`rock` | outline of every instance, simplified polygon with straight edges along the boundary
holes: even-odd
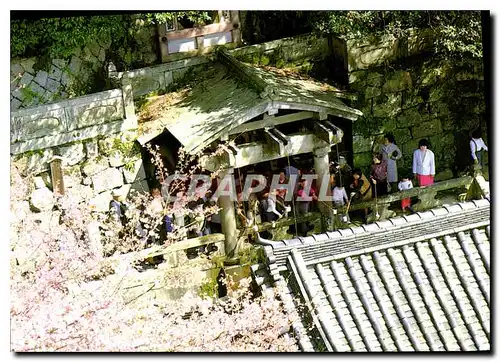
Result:
[[[372,137],[364,138],[363,136],[359,135],[354,135],[353,138],[353,152],[355,153],[359,153],[371,151],[372,149],[374,138]]]
[[[25,72],[24,72],[19,82],[20,85],[26,85],[26,86],[30,84],[34,78],[32,74],[31,74],[27,71]]]
[[[37,175],[43,172],[50,171],[50,166],[48,162],[53,158],[54,154],[52,149],[47,149],[40,153],[39,152],[32,154],[27,157],[24,169],[20,170],[24,176],[29,175]]]
[[[96,196],[89,201],[89,206],[93,211],[100,212],[108,212],[109,210],[109,204],[112,199],[111,193],[110,191],[106,191],[106,192],[101,193]]]
[[[372,163],[372,152],[366,152],[362,153],[355,153],[353,156],[353,161],[354,167],[358,167],[362,168],[368,166]]]
[[[56,67],[58,66],[53,65],[50,70],[49,75],[49,79],[51,79],[58,82],[58,84],[61,79],[63,73],[62,68]]]
[[[30,91],[33,92],[35,96],[33,97],[36,98],[40,99],[42,98],[44,93],[45,93],[45,89],[42,86],[35,82],[31,82],[28,87],[32,90]]]
[[[132,186],[131,184],[126,184],[121,187],[117,189],[117,190],[123,198],[124,199],[128,198],[130,195],[130,193]]]
[[[441,123],[439,119],[435,119],[427,122],[423,122],[417,125],[412,128],[412,134],[414,138],[419,138],[440,134],[442,131]]]
[[[90,186],[92,183],[92,179],[89,177],[84,177],[82,183],[84,185]]]
[[[15,202],[11,203],[11,214],[15,220],[25,220],[28,216],[30,213],[30,205],[28,201],[17,201],[19,202]]]
[[[126,156],[122,153],[118,151],[112,151],[109,156],[108,158],[109,160],[110,166],[115,167],[123,166],[128,160]]]
[[[79,163],[85,159],[85,155],[83,147],[83,143],[79,142],[68,146],[60,147],[60,154],[63,159],[63,166],[71,166],[75,165]]]
[[[22,102],[16,98],[13,98],[10,103],[10,107],[11,111],[14,111],[19,109],[22,104]]]
[[[96,158],[99,154],[98,144],[96,140],[92,140],[94,141],[89,141],[85,143],[85,145],[86,155],[88,159],[92,159]]]
[[[407,142],[412,138],[411,135],[410,130],[407,126],[407,128],[403,128],[397,129],[392,132],[395,138],[396,142],[397,145],[401,145]]]
[[[38,71],[34,79],[37,84],[44,88],[46,87],[46,85],[49,75],[47,72],[42,70],[43,71]]]
[[[44,183],[46,188],[52,189],[52,178],[50,172],[44,172],[39,175],[42,179]],[[66,181],[65,179],[65,183],[66,185]]]
[[[408,109],[402,110],[402,112],[396,116],[397,121],[397,125],[402,128],[408,128],[406,127],[417,125],[425,121],[429,120],[429,114],[423,114],[419,112],[418,107],[414,107]]]
[[[32,208],[36,211],[50,211],[54,207],[55,201],[52,191],[47,188],[43,188],[35,190],[31,195],[30,201]]]
[[[11,63],[10,66],[11,81],[16,78],[21,77],[25,70],[24,69],[19,63]]]
[[[35,189],[47,188],[45,187],[47,187],[42,177],[38,176],[37,176],[32,180],[34,181]]]
[[[66,61],[62,59],[53,59],[52,62],[52,64],[56,67],[60,69],[62,69],[67,65],[67,61]]]
[[[103,256],[103,247],[101,239],[101,234],[99,226],[99,223],[94,221],[94,222],[89,223],[87,227],[87,234],[89,238],[90,248],[94,253],[101,257]]]
[[[372,113],[374,117],[385,118],[394,118],[397,114],[401,112],[401,104],[402,98],[401,93],[394,93],[388,94],[377,98],[377,101],[373,103]]]
[[[125,182],[130,183],[134,183],[134,182],[143,180],[147,177],[146,176],[142,160],[138,160],[134,162],[130,162],[124,165],[123,169],[123,173],[125,178]]]
[[[384,93],[392,93],[399,92],[412,87],[412,81],[410,73],[406,71],[399,70],[392,73],[383,86]]]
[[[81,67],[82,62],[77,56],[73,56],[68,66],[69,70],[70,73],[74,75],[78,74],[79,71]]]
[[[32,220],[36,221],[39,225],[41,231],[48,233],[52,230],[56,229],[60,222],[61,212],[59,211],[43,211],[45,212],[33,213],[31,214]]]
[[[57,93],[61,84],[60,83],[59,81],[49,77],[46,83],[46,90],[52,93]]]
[[[364,93],[365,98],[368,99],[380,96],[382,92],[382,91],[381,87],[380,87],[369,86],[365,88]]]
[[[86,162],[83,167],[82,170],[84,175],[88,176],[92,176],[107,169],[109,167],[109,163],[106,157],[100,157],[100,158]]]
[[[72,199],[76,204],[78,204],[82,202],[86,202],[92,199],[94,195],[94,190],[89,186],[87,186],[79,184],[80,185],[75,185],[70,188],[65,189],[65,195]]]
[[[402,143],[402,148],[400,147],[403,154],[403,155],[413,155],[413,153],[418,147],[418,145],[419,139],[411,139],[411,140],[403,144]],[[413,156],[411,156],[412,159]]]
[[[70,167],[68,168],[63,168],[64,176],[64,180],[65,188],[70,188],[82,184],[83,178],[81,174],[80,169],[79,167]]]
[[[124,184],[123,180],[123,176],[121,172],[117,169],[113,168],[109,168],[101,172],[92,176],[92,180],[93,186],[95,192],[100,192],[113,189],[121,186]]]
[[[445,170],[440,172],[436,174],[434,181],[437,182],[442,181],[454,178],[454,176],[452,170],[448,169]]]

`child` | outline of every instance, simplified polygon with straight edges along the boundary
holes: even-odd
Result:
[[[333,190],[333,194],[332,196],[334,205],[338,208],[343,207],[348,200],[348,198],[345,189],[342,185],[336,185]]]
[[[408,176],[403,176],[401,180],[398,184],[398,189],[401,190],[399,191],[408,190],[414,187],[413,186],[412,182],[409,178]],[[411,198],[406,198],[401,200],[401,207],[403,211],[407,209],[413,213],[414,212],[411,207]]]

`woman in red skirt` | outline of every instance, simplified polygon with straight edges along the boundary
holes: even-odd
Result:
[[[435,166],[435,160],[434,153],[428,149],[430,143],[425,139],[421,139],[419,142],[419,148],[413,152],[413,172],[414,176],[417,180],[418,186],[426,186],[434,184]]]

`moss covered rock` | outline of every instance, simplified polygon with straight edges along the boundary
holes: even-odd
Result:
[[[416,125],[412,128],[412,134],[414,138],[430,137],[442,133],[442,128],[441,123],[439,119],[433,119],[433,120],[420,123]]]
[[[373,155],[372,152],[364,152],[362,153],[355,153],[353,157],[353,161],[354,167],[367,168],[365,167],[369,166],[372,162]]]

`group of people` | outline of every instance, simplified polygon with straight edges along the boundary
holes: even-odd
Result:
[[[397,161],[403,156],[392,134],[385,134],[383,143],[373,157],[369,176],[365,175],[360,168],[351,169],[346,161],[331,164],[328,192],[334,201],[330,208],[337,210],[336,214],[347,214],[350,201],[359,202],[366,201],[399,191],[411,189],[414,182],[420,187],[434,184],[435,168],[435,157],[433,152],[429,149],[430,145],[428,139],[420,139],[418,147],[413,153],[412,172],[403,173],[398,179]],[[237,179],[236,186],[238,198],[235,205],[239,227],[248,227],[256,224],[258,214],[262,222],[274,222],[293,213],[294,217],[299,218],[311,211],[317,211],[321,202],[318,198],[318,191],[315,179],[310,186],[304,175],[315,170],[305,170],[288,164],[281,169],[277,187],[270,188],[270,181],[263,191],[256,193],[252,192],[258,183],[253,183],[247,193],[248,199],[243,201],[242,181]],[[182,217],[182,221],[178,226],[188,226],[188,238],[222,232],[220,216],[217,211],[207,216],[203,214],[207,207],[216,210],[217,201],[211,189],[187,204],[187,212]],[[173,231],[174,216],[171,212],[171,207],[167,207],[159,189],[155,188],[152,192],[152,201],[149,207],[163,217],[159,232],[160,239],[164,239],[168,233]],[[480,131],[474,131],[470,141],[472,161],[480,166],[484,165],[484,152],[488,149],[481,137]],[[124,204],[120,202],[118,194],[113,194],[113,199],[110,204],[110,210],[114,218],[121,223],[125,222]],[[304,236],[315,227],[310,223],[299,223],[294,233]],[[413,212],[410,199],[402,199],[401,210]],[[309,190],[309,200],[303,200],[306,190]],[[288,187],[292,178],[295,182],[293,190]],[[140,224],[136,228],[139,234],[144,233]],[[368,214],[368,209],[364,209],[365,222]],[[292,198],[286,198],[289,192],[293,193]]]

